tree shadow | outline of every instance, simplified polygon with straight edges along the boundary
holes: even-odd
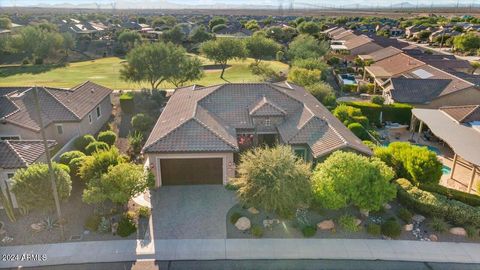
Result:
[[[33,65],[23,66],[25,65],[19,66],[10,66],[0,67],[0,77],[7,77],[16,75],[27,74],[37,74],[44,73],[57,68],[65,67],[67,65],[65,64],[53,64],[51,65]]]

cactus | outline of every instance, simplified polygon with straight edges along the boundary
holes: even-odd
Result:
[[[0,199],[3,206],[9,219],[11,222],[15,222],[16,220],[13,207],[9,194],[5,195],[1,190],[0,193]]]

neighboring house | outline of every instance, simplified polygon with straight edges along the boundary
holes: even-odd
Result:
[[[332,37],[331,43],[330,47],[332,51],[342,56],[345,60],[352,61],[356,56],[364,54],[368,54],[383,48],[379,45],[375,43],[372,39],[365,35],[357,35],[350,31],[345,31]]]
[[[24,141],[16,140],[9,141],[10,140],[0,141],[0,189],[6,197],[10,196],[13,207],[17,208],[18,204],[14,193],[10,191],[11,189],[12,179],[16,171],[19,169],[25,168],[34,162],[46,162],[45,149],[43,141],[37,140],[28,140]],[[55,141],[47,141],[50,148],[56,145]]]
[[[361,60],[365,61],[369,60],[374,62],[374,63],[401,53],[402,53],[402,50],[396,48],[391,46],[378,50],[366,55],[360,55],[358,56]]]
[[[87,134],[95,134],[102,128],[111,116],[112,108],[110,97],[112,90],[88,81],[68,90],[64,89],[38,87],[38,94],[41,110],[41,114],[46,133],[47,139],[56,141],[61,145],[80,135]],[[41,139],[39,120],[34,100],[34,88],[30,87],[0,87],[0,140],[36,140]]]
[[[425,63],[447,72],[458,72],[471,73],[473,69],[469,61],[465,60],[458,59],[453,55],[439,54],[435,54],[425,53],[425,51],[419,48],[416,49],[412,48],[404,50],[405,53]]]
[[[376,86],[382,86],[384,82],[391,78],[398,77],[404,73],[417,68],[421,66],[425,65],[425,63],[414,58],[408,55],[403,53],[399,53],[394,55],[390,57],[385,58],[369,66],[365,67],[367,74],[373,78]]]
[[[324,157],[334,151],[342,149],[355,151],[366,154],[371,154],[370,150],[317,100],[302,87],[284,82],[280,83],[244,83],[226,84],[206,87],[192,86],[177,89],[170,98],[164,110],[160,116],[143,149],[147,164],[156,176],[156,186],[186,184],[227,184],[230,178],[235,176],[235,163],[238,159],[238,152],[253,145],[274,145],[278,143],[291,145],[296,154],[309,161],[315,161]]]

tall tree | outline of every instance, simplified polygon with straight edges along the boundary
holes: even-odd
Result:
[[[261,60],[268,59],[274,59],[276,55],[277,51],[281,50],[281,46],[271,39],[266,38],[259,35],[258,35],[245,39],[245,45],[247,52],[248,56],[254,59],[258,65]]]
[[[145,44],[135,48],[127,55],[127,64],[121,69],[120,73],[123,80],[134,82],[146,82],[150,83],[152,90],[158,88],[160,84],[166,81],[171,83],[180,85],[183,83],[200,78],[201,74],[201,65],[199,60],[188,56],[184,48],[177,46],[172,43],[168,43],[158,42],[159,43]]]
[[[206,31],[206,30],[205,26],[201,25],[193,30],[191,33],[189,38],[191,42],[196,43],[201,43],[206,41],[212,39],[212,34]]]
[[[209,25],[208,25],[211,30],[213,30],[213,28],[217,25],[225,24],[227,23],[227,19],[226,18],[215,16],[217,17],[213,17],[209,22]]]
[[[8,18],[4,17],[0,17],[0,29],[10,29],[12,25],[11,20]]]
[[[220,77],[222,80],[228,61],[234,59],[241,59],[245,58],[245,47],[242,41],[232,38],[223,38],[209,41],[203,43],[201,47],[201,52],[209,59],[221,65],[222,71]]]
[[[320,28],[318,24],[314,22],[310,21],[308,22],[304,22],[300,23],[297,27],[298,31],[302,34],[306,34],[310,35],[315,36],[320,32]]]
[[[324,41],[320,41],[320,42],[313,37],[312,36],[303,34],[298,36],[290,43],[289,48],[287,53],[288,57],[292,60],[312,58],[320,58],[326,54],[329,50],[329,46],[328,42]]]
[[[136,44],[141,43],[142,39],[141,35],[137,32],[135,31],[128,30],[121,32],[118,38],[119,43],[128,51],[132,49]]]

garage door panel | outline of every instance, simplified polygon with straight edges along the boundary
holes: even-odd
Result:
[[[184,185],[207,184],[223,184],[223,163],[222,158],[198,158],[194,159],[160,159],[162,185]]]

